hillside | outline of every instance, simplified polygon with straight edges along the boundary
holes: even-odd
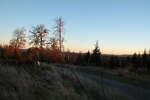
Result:
[[[134,93],[130,95],[121,90],[110,83],[103,81],[106,83],[99,82],[92,78],[89,74],[87,75],[83,75],[83,74],[76,71],[65,68],[61,68],[61,66],[55,65],[42,64],[39,66],[40,65],[28,66],[19,66],[1,65],[0,68],[0,92],[1,90],[0,96],[0,100],[52,100],[134,100],[134,98],[129,96],[134,95]],[[142,100],[140,97],[139,100],[141,99]]]

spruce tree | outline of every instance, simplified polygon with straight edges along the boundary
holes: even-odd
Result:
[[[93,64],[97,66],[101,65],[101,53],[98,45],[98,41],[97,41],[94,49],[93,52],[91,59],[92,64]]]

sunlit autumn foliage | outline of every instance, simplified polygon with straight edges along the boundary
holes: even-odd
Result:
[[[55,36],[49,36],[50,31],[42,24],[34,26],[29,32],[30,33],[29,37],[27,36],[25,28],[18,28],[12,33],[14,33],[12,38],[9,43],[9,45],[0,45],[0,63],[20,64],[35,64],[39,62],[54,63],[58,63],[56,62],[63,63],[64,61],[64,53],[62,49],[64,49],[64,44],[63,46],[64,39],[63,35],[64,31],[64,22],[62,18],[59,18],[56,20],[54,32],[51,33]],[[23,49],[27,47],[25,46],[27,43],[28,42],[31,47],[27,49]],[[27,41],[28,40],[30,41]]]
[[[3,63],[18,64],[35,64],[39,61],[40,62],[54,63],[55,62],[63,62],[63,55],[58,48],[51,47],[49,48],[32,48],[34,47],[27,49],[21,49],[15,48],[9,45],[0,45],[0,61]]]
[[[9,45],[4,45],[2,46],[1,44],[0,49],[0,55],[1,61],[5,63],[5,62],[10,63],[15,63],[15,64],[19,63],[19,59],[21,58],[21,50],[20,50]]]
[[[49,53],[48,58],[53,62],[57,62],[55,61],[62,62],[63,62],[63,55],[61,51],[58,46],[58,42],[55,38],[51,38],[50,41],[50,45],[52,46],[48,49],[46,50],[49,52],[48,55]]]

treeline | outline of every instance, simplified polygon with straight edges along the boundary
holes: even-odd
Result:
[[[61,17],[57,19],[56,19],[54,27],[51,31],[52,34],[50,36],[50,30],[48,29],[43,25],[39,25],[35,26],[30,30],[29,31],[30,35],[26,37],[26,29],[22,28],[19,28],[14,31],[14,36],[10,41],[9,45],[0,45],[0,63],[9,64],[37,64],[38,62],[55,63],[63,63],[80,65],[85,66],[93,66],[111,68],[128,68],[133,71],[150,71],[150,52],[148,53],[147,54],[146,50],[141,54],[136,54],[125,56],[105,55],[101,53],[98,43],[99,42],[96,42],[95,47],[92,52],[88,51],[87,53],[73,53],[69,51],[65,52],[64,49],[64,35],[63,37],[64,29],[64,21]],[[27,49],[23,49],[27,43],[31,46],[31,47]]]
[[[0,63],[3,64],[15,64],[19,65],[26,64],[37,64],[39,62],[44,62],[51,63],[60,62],[58,63],[64,62],[63,60],[63,56],[59,49],[55,48],[35,48],[35,47],[27,49],[17,49],[11,46],[7,45],[3,46],[0,46]]]
[[[134,53],[133,55],[107,55],[101,54],[100,49],[99,50],[98,45],[96,45],[95,48],[91,54],[89,51],[86,53],[80,53],[78,54],[74,63],[74,64],[78,65],[87,66],[95,66],[99,67],[112,68],[110,69],[115,68],[113,69],[118,68],[127,68],[131,71],[135,71],[141,73],[139,72],[143,73],[148,72],[150,71],[150,51],[148,54],[145,49],[143,53],[144,54],[138,54]]]
[[[26,35],[26,29],[24,28],[19,28],[14,31],[14,33],[13,37],[10,41],[9,45],[0,45],[0,61],[1,63],[20,64],[34,64],[38,62],[64,62],[63,53],[64,44],[63,46],[64,39],[63,32],[64,34],[64,21],[62,17],[55,19],[55,24],[53,28],[51,30],[47,28],[42,24],[35,26],[34,25],[30,31],[29,29],[29,36]],[[24,49],[27,42],[29,46],[30,44],[30,48],[26,49]]]

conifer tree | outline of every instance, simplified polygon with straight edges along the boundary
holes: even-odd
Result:
[[[89,51],[85,54],[85,55],[84,59],[86,64],[89,65],[90,61],[90,59],[91,55]]]
[[[92,58],[91,56],[91,61],[94,65],[98,66],[101,65],[101,54],[98,44],[98,40],[95,45],[95,47],[93,51]]]

